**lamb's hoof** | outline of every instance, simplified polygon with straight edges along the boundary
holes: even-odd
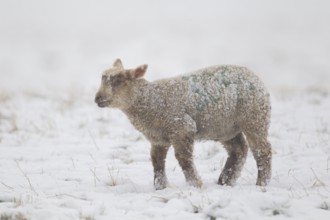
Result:
[[[256,184],[258,186],[264,187],[268,185],[269,181],[270,180],[263,180],[258,178]]]
[[[220,175],[218,182],[218,185],[233,186],[235,185],[235,181],[228,177],[229,176],[224,175]]]
[[[202,188],[203,184],[203,182],[199,179],[193,179],[195,180],[190,180],[188,181],[189,185],[190,185],[197,188]]]
[[[167,179],[163,177],[164,178],[155,178],[154,181],[154,186],[156,190],[161,190],[167,187]]]
[[[156,191],[157,190],[162,190],[166,188],[166,185],[154,185]]]

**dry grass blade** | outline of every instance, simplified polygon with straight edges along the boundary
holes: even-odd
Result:
[[[312,167],[311,169],[315,177],[315,181],[312,186],[313,187],[320,187],[320,186],[324,187],[327,185],[322,181],[320,180],[313,169]]]
[[[97,177],[96,172],[96,168],[92,169],[91,167],[90,170],[92,173],[94,177],[94,185],[96,188],[96,183],[97,181],[100,182],[100,179]]]
[[[99,150],[100,149],[96,142],[95,138],[94,137],[89,129],[87,129],[90,137],[91,137],[91,138],[96,149]]]
[[[35,193],[35,195],[39,196],[38,195],[38,194],[32,185],[30,180],[26,173],[24,172],[20,166],[19,161],[17,160],[15,160],[16,163],[18,168],[21,172],[27,181],[30,187],[31,191]]]
[[[0,183],[8,189],[13,190],[14,190],[14,188],[2,182],[0,182]]]

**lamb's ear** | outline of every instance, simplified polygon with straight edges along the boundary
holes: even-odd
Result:
[[[133,70],[133,78],[138,78],[143,77],[148,67],[148,66],[149,65],[145,64],[143,65],[142,65]]]
[[[121,60],[120,59],[116,59],[114,63],[113,62],[113,67],[115,67],[123,69],[123,65]]]

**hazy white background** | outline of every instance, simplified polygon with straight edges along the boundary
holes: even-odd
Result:
[[[15,88],[25,86],[31,87],[43,85],[45,87],[77,86],[85,88],[96,85],[101,71],[110,66],[115,58],[120,57],[128,68],[144,63],[149,63],[148,79],[153,79],[189,71],[209,65],[222,64],[232,64],[245,65],[256,71],[271,88],[283,87],[304,88],[310,86],[329,87],[330,51],[330,2],[325,0],[310,1],[306,0],[286,0],[272,1],[268,0],[236,1],[211,0],[201,1],[177,1],[173,0],[161,1],[143,0],[139,1],[71,0],[46,1],[42,0],[20,1],[14,0],[0,2],[0,61],[1,87]]]

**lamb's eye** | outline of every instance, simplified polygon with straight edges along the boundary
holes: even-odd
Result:
[[[105,75],[102,76],[102,81],[109,81],[109,77]]]
[[[114,76],[116,77],[111,77],[110,79],[110,83],[112,87],[115,87],[121,84],[124,80],[124,78],[120,76]]]

